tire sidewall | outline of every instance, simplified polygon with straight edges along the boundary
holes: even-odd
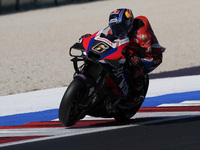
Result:
[[[84,87],[84,83],[81,81],[77,79],[74,79],[68,87],[64,95],[60,104],[59,111],[59,119],[62,125],[66,126],[70,126],[76,123],[75,121],[74,123],[74,121],[70,119],[70,116],[72,104],[73,103],[76,96],[79,91]]]

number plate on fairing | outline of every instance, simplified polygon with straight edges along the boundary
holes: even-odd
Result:
[[[103,43],[100,43],[96,45],[91,49],[94,50],[100,53],[101,53],[108,49],[110,47],[108,45],[102,42]]]

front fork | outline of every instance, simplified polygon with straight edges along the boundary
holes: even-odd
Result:
[[[81,70],[76,71],[74,78],[75,78],[83,82],[84,83],[84,87],[82,88],[85,88],[83,96],[80,101],[79,104],[79,106],[83,108],[87,108],[90,104],[94,104],[97,100],[97,97],[100,97],[98,96],[103,94],[98,94],[105,90],[102,89],[105,87],[108,76],[108,73],[103,69],[101,65],[86,60],[84,64],[84,66]],[[77,68],[75,69],[77,70]]]

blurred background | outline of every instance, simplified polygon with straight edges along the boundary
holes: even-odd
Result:
[[[18,11],[34,9],[39,8],[51,7],[55,6],[68,4],[73,3],[77,3],[93,1],[95,0],[0,0],[0,11],[4,13],[8,13]]]
[[[167,48],[163,56],[163,62],[153,73],[157,73],[191,67],[195,66],[199,66],[200,62],[199,56],[200,56],[199,46],[200,32],[200,17],[199,12],[200,0],[195,0],[191,1],[187,0],[138,0],[99,0],[95,1],[89,0],[84,1],[82,0],[0,0],[0,54],[0,96],[43,89],[67,86],[71,82],[74,72],[72,63],[70,62],[69,49],[84,33],[93,33],[107,26],[109,14],[114,10],[120,8],[127,8],[132,9],[135,17],[142,15],[146,16],[149,20],[152,27],[161,45]]]

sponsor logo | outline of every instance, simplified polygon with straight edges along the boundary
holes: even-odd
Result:
[[[94,39],[102,41],[108,44],[112,47],[113,47],[113,43],[110,41],[104,38],[98,37],[97,37]]]
[[[149,38],[148,34],[143,34],[142,36],[142,40],[145,41],[148,39],[149,39]]]
[[[117,17],[112,19],[111,18],[110,23],[114,23],[117,22]]]
[[[129,10],[125,12],[126,17],[128,18],[132,18],[131,12]]]
[[[115,14],[119,14],[120,11],[118,10],[116,10],[112,12],[111,15]]]
[[[125,96],[128,94],[129,90],[128,85],[125,79],[125,77],[123,73],[123,67],[120,68],[116,71],[117,72],[113,74],[118,78],[121,78],[122,79],[119,85],[120,88]]]

